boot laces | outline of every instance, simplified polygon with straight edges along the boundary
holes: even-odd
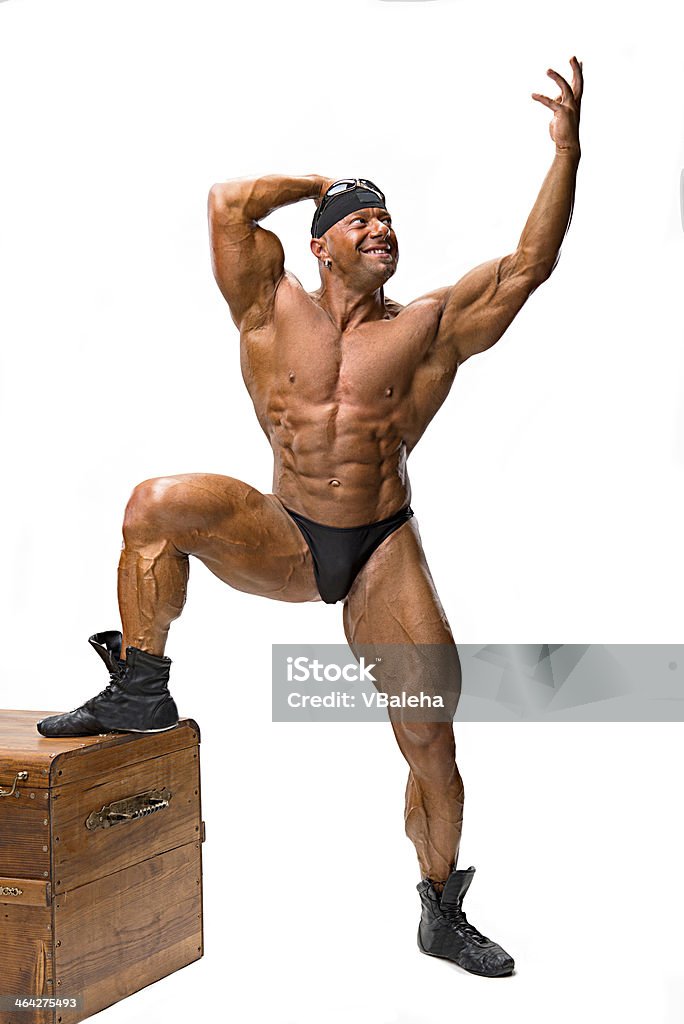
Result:
[[[109,699],[122,690],[121,681],[123,675],[123,671],[117,668],[110,671],[110,680],[107,686],[88,702],[96,701],[102,698]]]
[[[467,938],[472,940],[481,945],[486,945],[491,941],[468,921],[463,910],[449,909],[442,909],[442,913],[444,917],[453,928],[461,933]]]

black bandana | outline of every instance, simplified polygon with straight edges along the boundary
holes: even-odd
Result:
[[[333,196],[325,205],[321,215],[317,209],[312,223],[311,232],[313,238],[320,238],[336,223],[351,213],[361,209],[374,208],[387,209],[386,205],[378,194],[363,187],[357,187]]]

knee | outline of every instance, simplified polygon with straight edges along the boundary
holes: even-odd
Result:
[[[456,763],[453,729],[450,723],[407,723],[395,728],[401,750],[411,769],[411,776],[419,787],[436,785],[441,789],[455,789],[462,792],[462,784]]]
[[[176,482],[170,477],[160,477],[145,480],[136,485],[127,503],[124,516],[123,529],[124,539],[152,534],[159,535],[169,523],[172,507],[170,494]]]
[[[431,777],[450,778],[455,770],[455,748],[452,725],[445,723],[412,723],[402,725],[397,735],[402,751],[414,774],[418,779],[424,776]]]
[[[453,729],[450,723],[436,722],[412,722],[394,726],[402,746],[415,750],[453,753],[454,748]]]

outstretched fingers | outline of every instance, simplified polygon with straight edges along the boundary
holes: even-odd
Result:
[[[553,69],[549,68],[547,74],[558,86],[561,94],[553,100],[547,96],[537,93],[532,93],[532,98],[546,106],[554,112],[560,109],[563,104],[579,107],[583,90],[583,81],[582,64],[574,55],[570,61],[572,72],[572,86],[566,79]]]
[[[548,69],[547,74],[559,87],[561,91],[561,96],[562,102],[567,103],[574,99],[573,92],[567,80],[553,69]]]
[[[580,103],[583,91],[583,76],[582,63],[574,55],[570,61],[573,73],[572,80],[572,91],[575,99],[578,104]]]
[[[553,111],[560,109],[561,103],[557,100],[553,100],[546,96],[538,93],[531,94],[533,99],[541,103]]]

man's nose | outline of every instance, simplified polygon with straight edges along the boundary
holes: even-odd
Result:
[[[373,236],[381,235],[388,236],[391,230],[389,225],[375,218],[371,223],[371,232]]]

